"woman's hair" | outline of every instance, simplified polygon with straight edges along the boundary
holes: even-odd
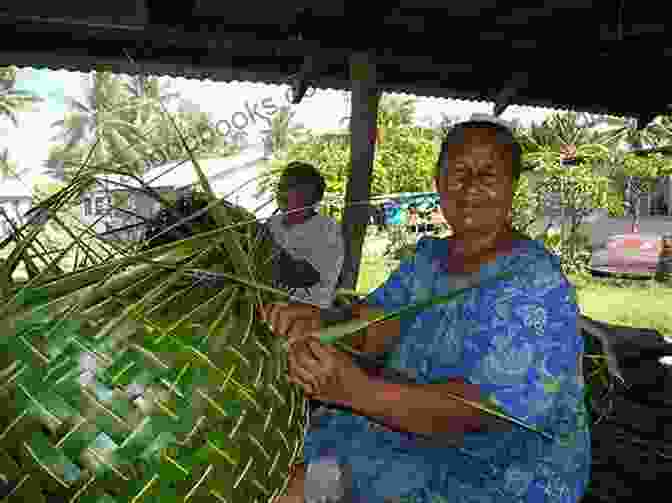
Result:
[[[308,204],[312,205],[318,202],[323,198],[326,187],[324,179],[320,172],[309,163],[298,161],[294,161],[289,163],[283,172],[280,179],[280,186],[284,184],[286,188],[301,184],[311,185],[313,189],[312,193],[309,198]]]
[[[447,155],[448,146],[452,145],[463,144],[465,129],[470,128],[485,128],[495,130],[495,138],[498,143],[502,145],[511,145],[512,149],[512,178],[514,186],[519,179],[522,169],[522,150],[510,129],[503,125],[497,123],[484,120],[471,120],[457,124],[450,129],[444,138],[441,145],[438,159],[436,175],[440,178],[443,163]]]

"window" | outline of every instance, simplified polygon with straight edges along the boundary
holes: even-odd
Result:
[[[104,214],[105,210],[106,201],[104,197],[97,197],[95,201],[95,207],[96,215],[100,215]]]
[[[92,208],[91,199],[86,197],[83,201],[84,209],[84,216],[91,216],[92,214]]]

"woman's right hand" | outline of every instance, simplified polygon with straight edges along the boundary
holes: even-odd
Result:
[[[273,333],[277,336],[288,338],[300,338],[313,332],[317,332],[321,327],[321,322],[320,309],[314,306],[296,303],[275,303],[266,305],[260,307],[259,312],[261,317],[270,324]]]
[[[299,357],[309,357],[315,360],[315,356],[309,343],[313,333],[317,336],[321,327],[320,309],[311,305],[301,304],[275,303],[260,307],[260,316],[271,325],[271,330],[274,335],[287,338],[290,343],[290,352]],[[290,359],[288,375],[292,377],[293,373]]]

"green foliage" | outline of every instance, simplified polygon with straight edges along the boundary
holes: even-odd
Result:
[[[538,198],[531,192],[528,175],[522,174],[515,189],[512,208],[512,220],[513,228],[524,235],[530,235],[533,225],[537,219],[539,203]]]
[[[439,135],[437,131],[416,126],[414,121],[415,105],[413,100],[403,100],[391,97],[383,97],[379,107],[378,126],[382,140],[377,146],[371,185],[371,196],[403,192],[419,192],[432,190],[432,179],[438,152],[438,143]],[[319,169],[325,178],[328,193],[344,195],[346,191],[346,183],[351,170],[349,132],[343,132],[316,135],[311,133],[306,134],[302,139],[290,144],[287,150],[286,160],[303,160],[311,163]],[[285,162],[284,160],[273,164],[266,172],[262,187],[266,190],[273,190]]]
[[[112,205],[117,208],[129,209],[130,196],[128,192],[114,191],[111,195],[112,201]]]
[[[609,117],[605,117],[601,120],[601,124],[605,126],[598,134],[600,143],[604,144],[614,149],[623,148],[629,148],[638,149],[669,144],[672,137],[669,130],[665,128],[666,121],[664,116],[659,116],[651,123],[638,130],[638,120],[633,118]]]
[[[606,205],[608,212],[608,217],[621,217],[625,216],[625,210],[624,197],[623,193],[617,191],[611,190],[607,193],[606,200]]]
[[[67,186],[63,183],[57,182],[45,182],[43,183],[35,184],[33,188],[34,198],[38,201],[45,199],[57,193],[65,188]]]
[[[651,180],[653,183],[657,177],[672,175],[672,160],[668,157],[660,153],[655,153],[644,156],[629,153],[624,156],[623,161],[624,172],[628,176],[638,177]]]
[[[534,170],[541,174],[541,181],[535,188],[538,207],[543,205],[545,197],[552,193],[560,194],[562,204],[570,214],[567,238],[562,247],[558,248],[553,245],[549,247],[562,258],[563,267],[567,273],[581,271],[587,267],[590,259],[590,253],[585,238],[580,235],[580,227],[584,219],[596,209],[607,207],[611,197],[611,204],[617,208],[617,203],[614,199],[611,180],[594,167],[610,158],[610,152],[605,146],[594,144],[584,144],[576,147],[576,165],[572,166],[561,165],[559,153],[551,146],[546,146],[537,151],[526,155],[527,160],[534,166]]]
[[[239,149],[228,143],[225,138],[219,131],[213,118],[206,112],[180,107],[177,112],[172,114],[176,125],[185,138],[192,153],[200,158],[212,156],[221,157],[231,155]],[[172,161],[184,160],[187,156],[179,134],[171,122],[159,110],[153,118],[154,128],[152,133],[148,135],[148,143],[149,149],[144,154],[147,161],[153,166]]]
[[[16,89],[17,68],[13,66],[8,67],[0,67],[0,119],[4,117],[10,120],[16,128],[19,125],[17,113],[23,111],[31,110],[36,103],[43,100],[33,93]]]
[[[293,125],[292,120],[296,113],[288,106],[283,106],[272,115],[270,128],[261,132],[264,136],[264,141],[275,157],[281,158],[285,156],[290,146],[307,133],[302,124]]]
[[[183,100],[179,100],[179,95],[160,85],[159,79],[154,77],[124,77],[105,72],[97,72],[84,80],[85,98],[82,102],[70,99],[70,109],[62,120],[51,125],[60,129],[55,139],[61,142],[50,151],[47,167],[50,172],[63,180],[70,180],[74,172],[88,159],[88,166],[105,166],[126,172],[140,174],[146,169],[172,161],[184,160],[189,157],[184,142],[193,155],[200,157],[207,155],[229,155],[235,151],[218,131],[214,121],[209,115]],[[177,110],[169,117],[166,112],[166,103],[177,100]]]
[[[515,135],[522,148],[524,154],[530,154],[545,151],[552,151],[559,154],[561,147],[572,145],[577,146],[595,144],[601,144],[597,133],[591,128],[600,123],[601,119],[595,118],[588,115],[571,112],[553,114],[548,117],[540,124],[532,123],[529,128],[520,127],[514,128]]]
[[[0,152],[0,179],[16,177],[17,173],[17,166],[16,162],[10,159],[9,149],[5,147],[4,151]]]

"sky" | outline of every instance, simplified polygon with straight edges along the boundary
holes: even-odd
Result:
[[[18,164],[20,170],[28,169],[24,179],[29,185],[42,178],[39,174],[43,163],[47,158],[50,142],[59,130],[50,126],[55,122],[62,119],[67,109],[68,98],[82,99],[84,73],[40,69],[20,68],[17,77],[17,88],[32,91],[44,99],[33,111],[19,113],[19,127],[15,128],[9,121],[0,119],[0,149],[9,148],[10,158]],[[223,83],[180,78],[161,78],[171,84],[171,89],[178,92],[202,110],[209,112],[220,125],[220,131],[230,131],[237,127],[245,129],[251,141],[259,140],[261,131],[267,127],[267,123],[257,114],[253,122],[249,117],[254,114],[254,107],[261,114],[288,104],[286,95],[288,86],[277,86],[253,83]],[[299,105],[292,106],[295,112],[295,121],[316,132],[324,131],[341,127],[340,120],[350,114],[346,91],[310,90]],[[474,113],[492,113],[493,105],[487,103],[440,99],[416,98],[416,118],[420,124],[430,119],[440,121],[442,114],[468,119]],[[541,121],[555,110],[529,107],[511,106],[500,117],[505,120],[519,119],[524,125]]]

